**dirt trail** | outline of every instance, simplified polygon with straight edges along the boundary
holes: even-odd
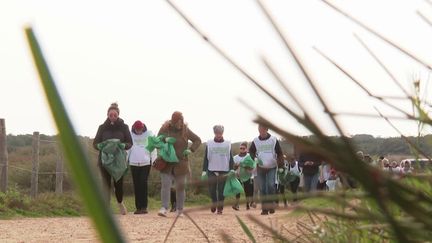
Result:
[[[76,218],[31,218],[7,220],[0,220],[0,242],[95,242],[99,241],[90,221],[87,217],[78,217]],[[222,231],[231,236],[234,242],[249,242],[248,238],[241,228],[235,216],[238,215],[248,226],[253,233],[258,242],[271,242],[272,240],[269,232],[265,232],[262,228],[248,219],[245,215],[250,214],[257,216],[260,219],[267,225],[280,229],[282,225],[293,232],[295,232],[296,221],[294,219],[286,220],[287,211],[277,211],[275,215],[263,216],[259,215],[261,210],[256,209],[235,211],[230,208],[226,208],[223,215],[217,215],[213,214],[208,210],[191,212],[191,216],[207,235],[211,242],[218,242],[222,241],[220,233]],[[157,215],[157,211],[152,211],[148,214],[144,215],[134,215],[130,213],[124,216],[116,215],[123,232],[129,242],[163,242],[168,231],[175,217],[175,213],[170,213],[166,219]],[[168,239],[168,242],[206,242],[205,238],[187,217],[181,217],[176,223]],[[289,236],[285,231],[284,235]]]

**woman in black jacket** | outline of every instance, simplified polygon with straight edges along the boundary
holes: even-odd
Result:
[[[121,148],[127,150],[132,146],[132,140],[131,135],[129,131],[128,125],[119,117],[119,109],[117,103],[112,103],[108,109],[107,114],[107,118],[104,123],[99,126],[97,133],[94,139],[93,144],[94,148],[100,151],[101,149],[101,143],[109,139],[119,139],[121,143]],[[98,164],[103,180],[103,184],[107,198],[107,202],[111,201],[110,200],[111,182],[112,181],[111,176],[108,172],[102,165],[101,157],[101,153],[99,153]],[[127,210],[123,202],[123,177],[119,180],[114,182],[114,186],[116,198],[119,206],[120,213],[123,215],[127,214]]]

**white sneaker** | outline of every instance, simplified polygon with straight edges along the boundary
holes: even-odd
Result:
[[[158,215],[158,216],[167,217],[167,209],[166,209],[163,207],[159,210]]]
[[[184,217],[183,210],[177,210],[177,216],[180,217]]]
[[[123,202],[119,203],[118,202],[119,210],[120,214],[122,215],[126,215],[127,213],[127,209],[123,203]]]

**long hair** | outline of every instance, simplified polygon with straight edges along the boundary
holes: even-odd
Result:
[[[162,129],[170,131],[175,130],[175,131],[177,130],[171,122],[171,120],[167,120],[162,126]],[[183,125],[181,129],[181,135],[186,141],[188,140],[188,136],[187,131],[188,130],[187,125],[188,127],[187,123],[184,123],[183,121]]]

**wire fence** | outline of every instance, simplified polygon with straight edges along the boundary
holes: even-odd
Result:
[[[9,183],[9,170],[18,171],[22,173],[27,173],[31,176],[30,187],[30,193],[32,197],[36,197],[38,193],[39,176],[44,175],[52,176],[53,180],[55,177],[55,192],[59,194],[63,193],[63,186],[64,176],[68,176],[68,173],[64,171],[63,160],[60,149],[58,149],[58,142],[54,140],[41,139],[39,132],[34,132],[32,136],[32,143],[31,162],[26,161],[25,164],[31,164],[31,168],[17,165],[24,162],[9,162],[8,159],[5,128],[4,123],[4,119],[0,119],[0,166],[1,170],[0,187],[1,191],[5,192]],[[40,144],[53,144],[56,148],[56,159],[55,171],[39,171],[40,163]]]

